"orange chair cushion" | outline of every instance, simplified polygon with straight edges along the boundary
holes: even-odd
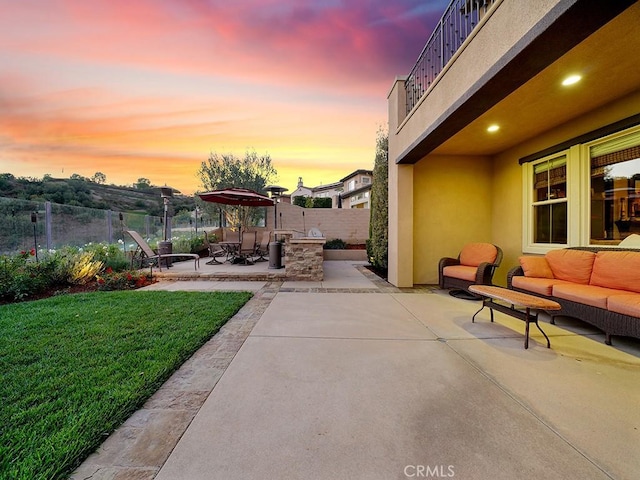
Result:
[[[604,309],[607,309],[607,302],[608,298],[614,295],[619,295],[620,291],[615,289],[611,289],[597,286],[572,283],[554,284],[552,291],[552,295],[556,297]]]
[[[640,294],[627,294],[625,295],[614,295],[609,298],[607,304],[608,310],[625,315],[636,317],[640,317]]]
[[[449,277],[455,278],[468,281],[474,282],[476,281],[477,267],[473,266],[459,265],[448,266],[443,268],[443,275]]]
[[[464,245],[459,257],[460,263],[463,265],[476,267],[485,262],[492,263],[496,260],[498,252],[495,246],[489,243],[472,243]]]
[[[555,277],[545,257],[531,256],[521,256],[519,259],[520,264],[524,272],[525,277],[547,278],[552,279]]]
[[[529,291],[540,295],[551,296],[554,285],[565,283],[571,283],[562,280],[549,278],[540,278],[520,276],[514,276],[512,279],[512,283],[513,287]]]
[[[636,292],[640,293],[640,252],[614,251],[599,251],[596,256],[591,277],[590,284],[600,286]]]
[[[553,250],[546,253],[545,257],[552,271],[554,278],[585,285],[589,283],[596,254],[592,252],[580,250],[561,249],[559,250]]]

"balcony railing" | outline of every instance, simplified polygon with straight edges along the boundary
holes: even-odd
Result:
[[[413,109],[420,99],[471,33],[489,9],[498,0],[452,0],[426,44],[405,83],[407,103],[406,110],[407,114]]]

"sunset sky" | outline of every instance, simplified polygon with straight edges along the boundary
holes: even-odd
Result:
[[[0,0],[0,172],[27,177],[67,177],[75,173],[88,177],[102,171],[110,184],[130,185],[143,176],[156,185],[169,185],[187,194],[203,189],[196,171],[211,152],[242,155],[248,150],[269,154],[278,173],[277,183],[293,191],[300,175],[308,187],[334,182],[359,168],[373,168],[376,132],[387,123],[387,96],[395,77],[409,72],[449,0],[23,0]]]

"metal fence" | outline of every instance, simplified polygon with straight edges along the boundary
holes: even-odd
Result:
[[[497,0],[452,0],[426,44],[405,83],[407,104],[406,109],[407,115],[413,108],[461,46],[488,10]]]
[[[151,244],[163,239],[163,219],[159,217],[135,213],[119,212],[45,202],[39,202],[0,197],[0,254],[12,254],[33,249],[42,250],[54,250],[64,246],[74,246],[81,247],[89,243],[123,243],[125,248],[134,249],[130,238],[124,234],[124,230],[135,230],[145,237]],[[198,216],[193,219],[184,219],[178,220],[169,216],[167,237],[171,238],[173,234],[191,236],[198,233],[198,228],[204,228],[203,224],[198,225]]]

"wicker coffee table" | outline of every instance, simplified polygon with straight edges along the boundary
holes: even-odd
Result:
[[[554,301],[528,294],[496,286],[482,285],[472,285],[468,287],[469,291],[477,294],[483,297],[483,306],[472,316],[472,322],[475,322],[475,316],[486,307],[490,308],[491,316],[491,322],[494,322],[493,313],[494,309],[511,316],[525,321],[525,337],[524,348],[528,350],[529,338],[529,326],[532,321],[543,335],[547,341],[547,348],[550,348],[550,340],[538,323],[538,312],[543,311],[561,310],[560,304]],[[501,303],[497,303],[496,300],[510,304],[510,307]]]

